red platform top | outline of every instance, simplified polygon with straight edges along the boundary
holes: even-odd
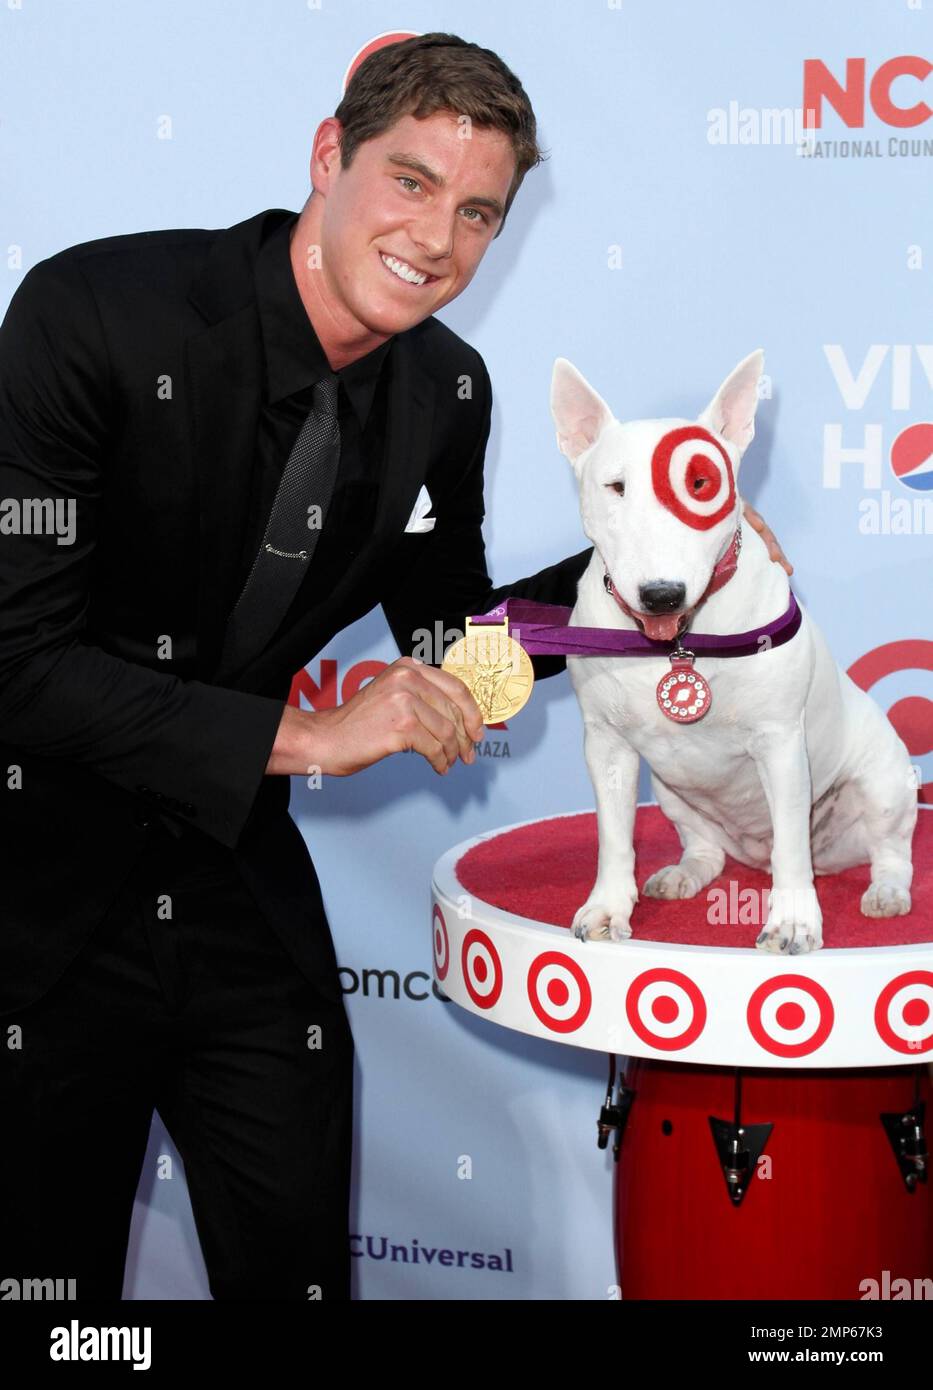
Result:
[[[551,818],[500,833],[472,847],[457,861],[456,876],[467,892],[488,904],[525,918],[567,928],[592,889],[597,873],[597,824],[595,812]],[[727,856],[723,872],[694,899],[667,901],[640,896],[632,915],[632,938],[702,946],[752,947],[766,918],[770,876],[747,867]],[[916,944],[933,940],[933,810],[921,809],[913,841],[912,911],[903,916],[877,920],[863,916],[858,905],[871,877],[867,865],[814,879],[822,911],[824,949]],[[639,890],[651,873],[680,859],[681,847],[675,829],[656,806],[642,806],[637,810],[635,834],[636,878]]]

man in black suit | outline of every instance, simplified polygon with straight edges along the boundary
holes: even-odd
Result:
[[[314,190],[300,215],[273,208],[223,231],[174,230],[101,239],[55,254],[25,275],[0,330],[0,499],[2,506],[0,701],[4,907],[0,946],[0,1098],[6,1133],[0,1148],[0,1276],[75,1278],[78,1298],[121,1296],[127,1233],[153,1108],[157,1107],[181,1154],[214,1298],[349,1298],[348,1216],[353,1047],[317,874],[288,808],[290,774],[348,775],[398,750],[417,750],[442,774],[483,734],[479,710],[461,683],[411,654],[424,630],[455,628],[509,594],[572,605],[590,548],[512,585],[491,586],[480,529],[492,389],[481,357],[432,315],[467,287],[537,152],[533,114],[521,85],[495,55],[448,35],[427,35],[379,51],[360,66],[337,113],[318,127],[310,169]],[[303,712],[286,704],[293,671],[379,603],[403,655],[346,703],[331,711]],[[423,486],[433,502],[433,529],[405,529]],[[538,677],[564,669],[563,658],[534,658]],[[431,115],[410,114],[430,92]]]

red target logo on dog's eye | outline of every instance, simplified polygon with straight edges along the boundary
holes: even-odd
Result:
[[[720,482],[719,474],[712,465],[710,461],[700,454],[695,454],[691,458],[686,471],[685,480],[689,496],[695,498],[706,501],[715,496],[719,490]]]
[[[669,432],[659,442],[652,457],[652,483],[657,499],[682,522],[697,529],[709,529],[730,514],[734,508],[736,499],[734,477],[728,453],[709,431],[700,426],[689,425]]]

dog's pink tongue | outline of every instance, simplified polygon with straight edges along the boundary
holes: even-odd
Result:
[[[676,638],[682,615],[676,614],[651,615],[639,612],[639,617],[644,626],[646,635],[653,640],[671,640]]]

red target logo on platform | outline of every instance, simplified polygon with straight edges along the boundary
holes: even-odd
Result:
[[[449,969],[450,960],[449,939],[445,920],[440,906],[435,903],[432,916],[432,931],[435,973],[439,980],[445,979]]]
[[[898,975],[883,989],[876,1002],[874,1020],[877,1033],[887,1045],[899,1053],[917,1055],[928,1052],[933,1048],[933,972],[916,970]]]
[[[580,965],[570,957],[560,952],[550,951],[537,956],[529,970],[527,980],[528,997],[535,1015],[546,1027],[555,1032],[567,1033],[580,1028],[589,1016],[592,1000],[590,985]]]
[[[469,931],[464,938],[461,951],[461,967],[463,979],[471,999],[479,1008],[486,1009],[492,1008],[498,1000],[502,991],[503,975],[500,957],[490,937],[480,929],[474,928]]]
[[[627,992],[625,1006],[629,1024],[639,1039],[659,1050],[676,1051],[691,1045],[700,1035],[706,1023],[707,1009],[704,997],[696,983],[683,973],[667,968],[656,968],[643,972],[634,979]]]
[[[686,525],[703,530],[711,528],[730,514],[735,508],[736,496],[732,464],[726,449],[708,430],[698,425],[688,425],[666,433],[655,448],[652,458],[652,485],[658,501]]]
[[[750,1033],[760,1046],[773,1055],[790,1058],[812,1054],[827,1040],[834,1023],[834,1010],[830,997],[824,988],[805,975],[783,974],[766,981],[753,992],[747,1008],[747,1022]]]

